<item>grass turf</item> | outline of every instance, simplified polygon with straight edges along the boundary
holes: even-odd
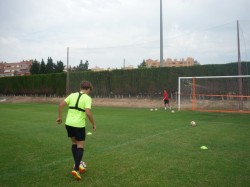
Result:
[[[78,182],[70,174],[73,164],[71,153],[71,145],[63,125],[56,125],[55,121],[57,116],[57,106],[48,104],[0,104],[1,148],[0,186],[103,186],[204,186],[250,186],[250,143],[249,139],[250,125],[250,115],[246,114],[213,113],[182,111],[173,113],[161,109],[151,112],[147,109],[119,108],[96,107],[92,109],[97,125],[97,132],[87,136],[84,159],[87,164],[88,171],[82,175],[82,180]],[[198,125],[192,128],[189,124],[193,119]],[[91,131],[91,125],[87,123],[87,132]],[[203,145],[208,146],[207,150],[199,149]],[[66,116],[66,110],[64,110],[64,119]]]

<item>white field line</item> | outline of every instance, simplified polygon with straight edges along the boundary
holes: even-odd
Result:
[[[185,128],[187,128],[190,126],[183,126],[183,127],[170,130],[155,134],[141,138],[140,138],[123,143],[112,146],[109,147],[104,149],[95,151],[96,152],[104,152],[117,149],[125,146],[150,139],[154,137],[155,137],[171,133],[175,131],[181,130]],[[18,172],[14,172],[14,171],[10,173],[6,172],[1,174],[1,177],[10,177],[18,175],[20,175],[23,173],[34,172],[43,170],[46,168],[56,165],[61,162],[66,162],[72,160],[72,157],[69,157],[69,158],[57,160],[43,165],[37,165],[33,168],[32,169],[28,169],[18,170]],[[216,122],[198,121],[198,126],[201,122],[203,126],[204,125],[212,125],[221,124],[226,125],[233,124],[235,123]]]
[[[186,126],[179,128],[170,130],[155,134],[141,138],[136,139],[134,140],[128,141],[124,143],[119,144],[112,146],[109,147],[105,149],[103,149],[99,152],[103,152],[113,150],[121,147],[126,146],[130,144],[133,144],[139,142],[144,141],[148,139],[150,139],[154,137],[160,136],[165,134],[172,133],[172,132],[180,130],[184,128],[187,128],[187,126]]]
[[[1,175],[1,177],[6,177],[4,178],[11,177],[18,175],[21,175],[25,173],[41,171],[45,169],[46,168],[56,165],[61,162],[66,162],[73,159],[72,158],[71,156],[65,159],[62,159],[55,161],[42,165],[37,165],[35,166],[31,169],[27,169],[19,170],[16,172],[12,171],[12,172],[3,172]],[[133,140],[120,144],[114,145],[116,146],[111,146],[105,149],[98,151],[96,152],[104,152],[120,148],[121,147],[126,146],[130,144],[132,144],[150,139],[154,137],[160,136],[166,134],[171,133],[175,131],[182,130],[183,128],[187,128],[187,126],[185,126],[183,127],[166,131],[148,136],[141,138],[140,138]],[[72,166],[73,168],[73,165]]]

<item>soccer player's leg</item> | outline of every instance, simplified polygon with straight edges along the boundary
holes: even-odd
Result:
[[[83,164],[81,164],[84,152],[84,143],[86,136],[85,128],[78,128],[75,139],[76,139],[77,149],[76,148],[75,161],[75,171],[79,171],[80,173],[84,173],[86,170],[87,169],[83,167]]]
[[[74,170],[71,172],[73,176],[76,180],[81,180],[81,177],[79,172]]]
[[[86,167],[85,169],[83,161],[81,161],[79,167],[79,171],[81,174],[86,172]]]
[[[171,110],[172,107],[171,106],[169,100],[168,101],[168,108]]]

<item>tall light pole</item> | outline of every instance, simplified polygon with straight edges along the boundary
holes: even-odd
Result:
[[[160,67],[163,67],[163,26],[162,11],[162,0],[160,0]]]
[[[237,37],[238,51],[238,75],[242,75],[241,66],[241,58],[240,47],[240,43],[239,28],[239,22],[237,19]]]
[[[69,47],[67,47],[67,70],[66,83],[66,95],[70,94],[69,93]]]
[[[239,23],[237,19],[237,36],[238,52],[238,75],[240,76],[242,75],[241,62],[240,44],[239,28]],[[243,100],[241,96],[242,96],[242,78],[238,78],[239,92],[240,97],[239,98],[239,109],[242,110],[243,108]]]

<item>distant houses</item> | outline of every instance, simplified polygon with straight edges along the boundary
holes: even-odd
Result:
[[[30,75],[30,69],[32,65],[33,60],[28,60],[30,61],[25,61],[13,63],[0,62],[0,77],[4,77],[17,76],[26,76]]]
[[[27,76],[31,74],[30,71],[31,65],[32,67],[33,60],[28,60],[30,61],[25,61],[13,63],[0,62],[0,77],[20,76]],[[187,57],[189,58],[183,59],[183,58],[179,60],[175,59],[173,60],[170,58],[165,59],[167,60],[163,60],[163,67],[177,67],[190,66],[194,66],[195,64],[194,59],[191,57]],[[157,67],[155,68],[160,67],[160,61],[158,60],[147,59],[146,61],[145,59],[145,67],[148,68]],[[97,66],[93,68],[92,67],[91,71],[109,71],[114,70],[111,68],[105,69]],[[127,69],[125,70],[132,69],[136,69],[131,65],[127,66],[123,65],[125,66],[120,69]],[[64,71],[68,71],[67,70],[66,66]]]
[[[163,60],[163,67],[177,67],[190,66],[194,66],[194,59],[190,57],[189,56],[186,60],[182,58],[183,59],[178,60],[176,59],[172,60],[171,58],[167,58],[166,60]],[[145,62],[146,63],[146,67],[150,68],[151,67],[160,67],[160,61],[158,60],[147,59]]]

